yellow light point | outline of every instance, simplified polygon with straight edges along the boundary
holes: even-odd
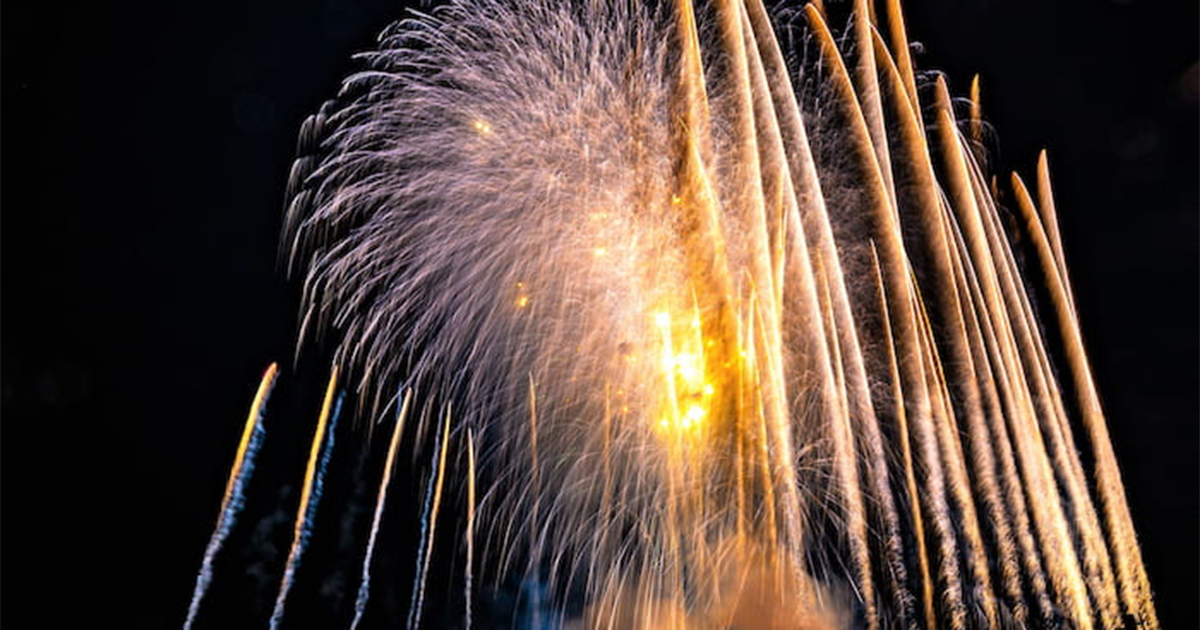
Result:
[[[688,384],[703,380],[703,375],[701,363],[696,356],[688,353],[682,353],[675,356],[672,361],[673,367],[678,375]]]
[[[672,195],[671,199],[671,203],[674,205],[678,205],[682,203],[682,199],[680,196],[676,195]]]
[[[517,282],[516,286],[518,290],[518,295],[514,302],[517,308],[522,309],[528,306],[530,299],[525,290],[525,286],[524,282]]]
[[[607,253],[607,249],[603,247],[598,247],[593,250],[594,256],[599,257],[604,257]]]
[[[481,135],[488,135],[492,133],[492,128],[490,124],[483,120],[477,119],[472,123],[472,127]]]
[[[706,381],[704,369],[703,340],[699,334],[673,335],[673,324],[669,311],[662,311],[655,314],[655,322],[660,330],[662,340],[660,365],[662,370],[664,389],[661,400],[662,412],[658,425],[661,429],[691,432],[704,423],[709,414],[709,408],[715,392],[714,385]],[[686,320],[694,328],[696,320]]]

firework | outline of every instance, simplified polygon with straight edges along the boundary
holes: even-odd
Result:
[[[411,397],[411,390],[405,394],[393,430],[383,474],[378,491],[375,509],[363,564],[360,586],[355,603],[355,614],[351,626],[352,630],[358,627],[369,599],[371,561],[374,555],[375,546],[386,502],[388,488],[395,465],[395,461],[402,435]]]
[[[272,363],[264,374],[251,407],[228,481],[217,524],[206,548],[184,625],[185,630],[191,628],[198,616],[200,605],[213,578],[213,563],[223,544],[236,523],[237,516],[245,502],[245,488],[253,474],[256,456],[265,435],[262,422],[268,400],[278,374],[277,364]]]
[[[342,396],[337,395],[337,369],[335,368],[330,378],[321,411],[314,434],[305,474],[301,496],[295,519],[293,539],[270,621],[270,628],[276,629],[283,621],[287,599],[295,579],[295,575],[312,534],[313,521],[322,496],[324,477],[333,448],[335,432],[342,403]]]
[[[1006,188],[987,174],[978,83],[965,107],[956,107],[944,77],[915,70],[898,1],[806,8],[772,17],[759,0],[676,1],[655,8],[622,0],[571,2],[457,1],[389,27],[338,96],[304,124],[289,187],[284,249],[290,272],[303,278],[302,337],[328,336],[366,416],[397,391],[419,391],[413,454],[430,453],[408,626],[419,626],[442,499],[452,435],[467,434],[466,624],[478,562],[494,578],[520,574],[548,587],[547,604],[562,622],[574,597],[586,627],[822,627],[859,624],[869,628],[1158,627],[1150,592],[1079,330],[1043,155],[1032,193],[1016,175]],[[1046,340],[1026,285],[1045,284],[1061,344]],[[1041,269],[1023,269],[1008,227],[1015,206]],[[394,454],[389,454],[363,570],[364,588]],[[474,556],[477,535],[489,552],[486,564]],[[544,624],[536,600],[531,625]]]

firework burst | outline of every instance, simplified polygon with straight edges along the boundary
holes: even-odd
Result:
[[[562,620],[573,597],[586,627],[810,627],[925,628],[1157,626],[1150,593],[1075,316],[1044,154],[1031,192],[1016,175],[1005,185],[986,174],[977,82],[966,103],[955,103],[942,76],[915,71],[898,1],[807,8],[772,16],[759,0],[667,3],[650,7],[622,0],[563,2],[457,1],[388,28],[337,97],[304,124],[289,188],[284,248],[290,272],[303,279],[303,337],[332,337],[352,394],[369,418],[406,390],[402,416],[416,419],[411,449],[431,460],[408,627],[418,626],[451,447],[469,451],[466,588],[475,576],[475,537],[484,542],[481,578],[525,575],[548,585],[547,602]],[[1032,281],[1047,286],[1056,342],[1048,342],[1025,286]],[[1022,270],[1008,227],[1016,216],[1038,266]],[[373,550],[399,431],[395,431],[368,547]],[[354,624],[367,602],[371,554],[368,550]]]

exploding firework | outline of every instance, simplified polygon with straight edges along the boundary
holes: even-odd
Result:
[[[407,626],[420,627],[435,545],[463,543],[464,626],[472,624],[473,587],[518,576],[532,585],[529,627],[662,628],[809,628],[1158,627],[1146,577],[1081,337],[1058,232],[1045,155],[1032,190],[1015,174],[1009,183],[988,176],[977,83],[966,101],[954,101],[942,76],[915,71],[898,1],[769,13],[759,0],[676,1],[657,6],[619,0],[569,2],[457,1],[388,28],[337,97],[305,122],[291,179],[284,246],[289,272],[304,279],[302,336],[333,338],[336,364],[366,423],[395,421],[350,621],[357,627],[370,601],[372,558],[400,442],[423,472]],[[282,621],[289,587],[307,542],[336,423],[333,379],[312,447],[293,545],[270,624]],[[438,518],[452,495],[468,515],[460,538],[446,544]],[[1044,286],[1048,309],[1038,313],[1027,285]],[[190,621],[211,574],[202,572]]]

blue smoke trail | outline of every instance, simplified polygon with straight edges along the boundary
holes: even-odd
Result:
[[[465,579],[464,597],[465,603],[465,630],[471,630],[472,624],[473,565],[474,559],[475,514],[476,496],[476,466],[474,444],[474,433],[468,426],[466,440],[468,460],[467,495],[467,519],[465,540],[466,546]]]
[[[376,506],[362,569],[361,580],[355,603],[355,614],[351,626],[351,630],[356,630],[362,618],[369,598],[370,580],[370,567],[374,552],[375,544],[385,505],[387,490],[394,466],[394,461],[403,430],[412,393],[410,389],[405,395],[397,418],[387,456],[383,476],[378,493]]]
[[[225,540],[235,525],[237,517],[245,502],[244,490],[254,472],[256,456],[266,434],[262,424],[267,402],[276,380],[278,366],[272,362],[263,377],[251,408],[238,453],[233,464],[218,520],[207,546],[197,578],[187,616],[183,626],[185,630],[190,630],[198,614],[200,604],[213,578],[213,563]]]
[[[332,453],[337,422],[345,393],[339,393],[333,407],[332,414],[329,414],[329,399],[336,386],[337,373],[336,368],[331,378],[322,415],[314,441],[313,453],[315,454],[324,432],[325,440],[317,466],[310,457],[307,479],[309,487],[308,496],[302,496],[294,538],[269,626],[273,630],[277,629],[283,618],[285,603],[303,554],[311,535],[312,525],[321,496],[325,472]],[[326,431],[322,431],[326,414],[330,416],[329,425]]]
[[[407,626],[409,630],[413,630],[418,626],[425,593],[425,583],[429,567],[429,557],[432,552],[439,503],[443,480],[446,455],[446,448],[449,436],[450,411],[447,409],[443,430],[436,439],[431,466],[435,474],[428,486],[422,514],[420,539],[426,542],[420,549],[417,560],[417,574],[414,580],[414,588]],[[436,461],[437,467],[432,466]]]

